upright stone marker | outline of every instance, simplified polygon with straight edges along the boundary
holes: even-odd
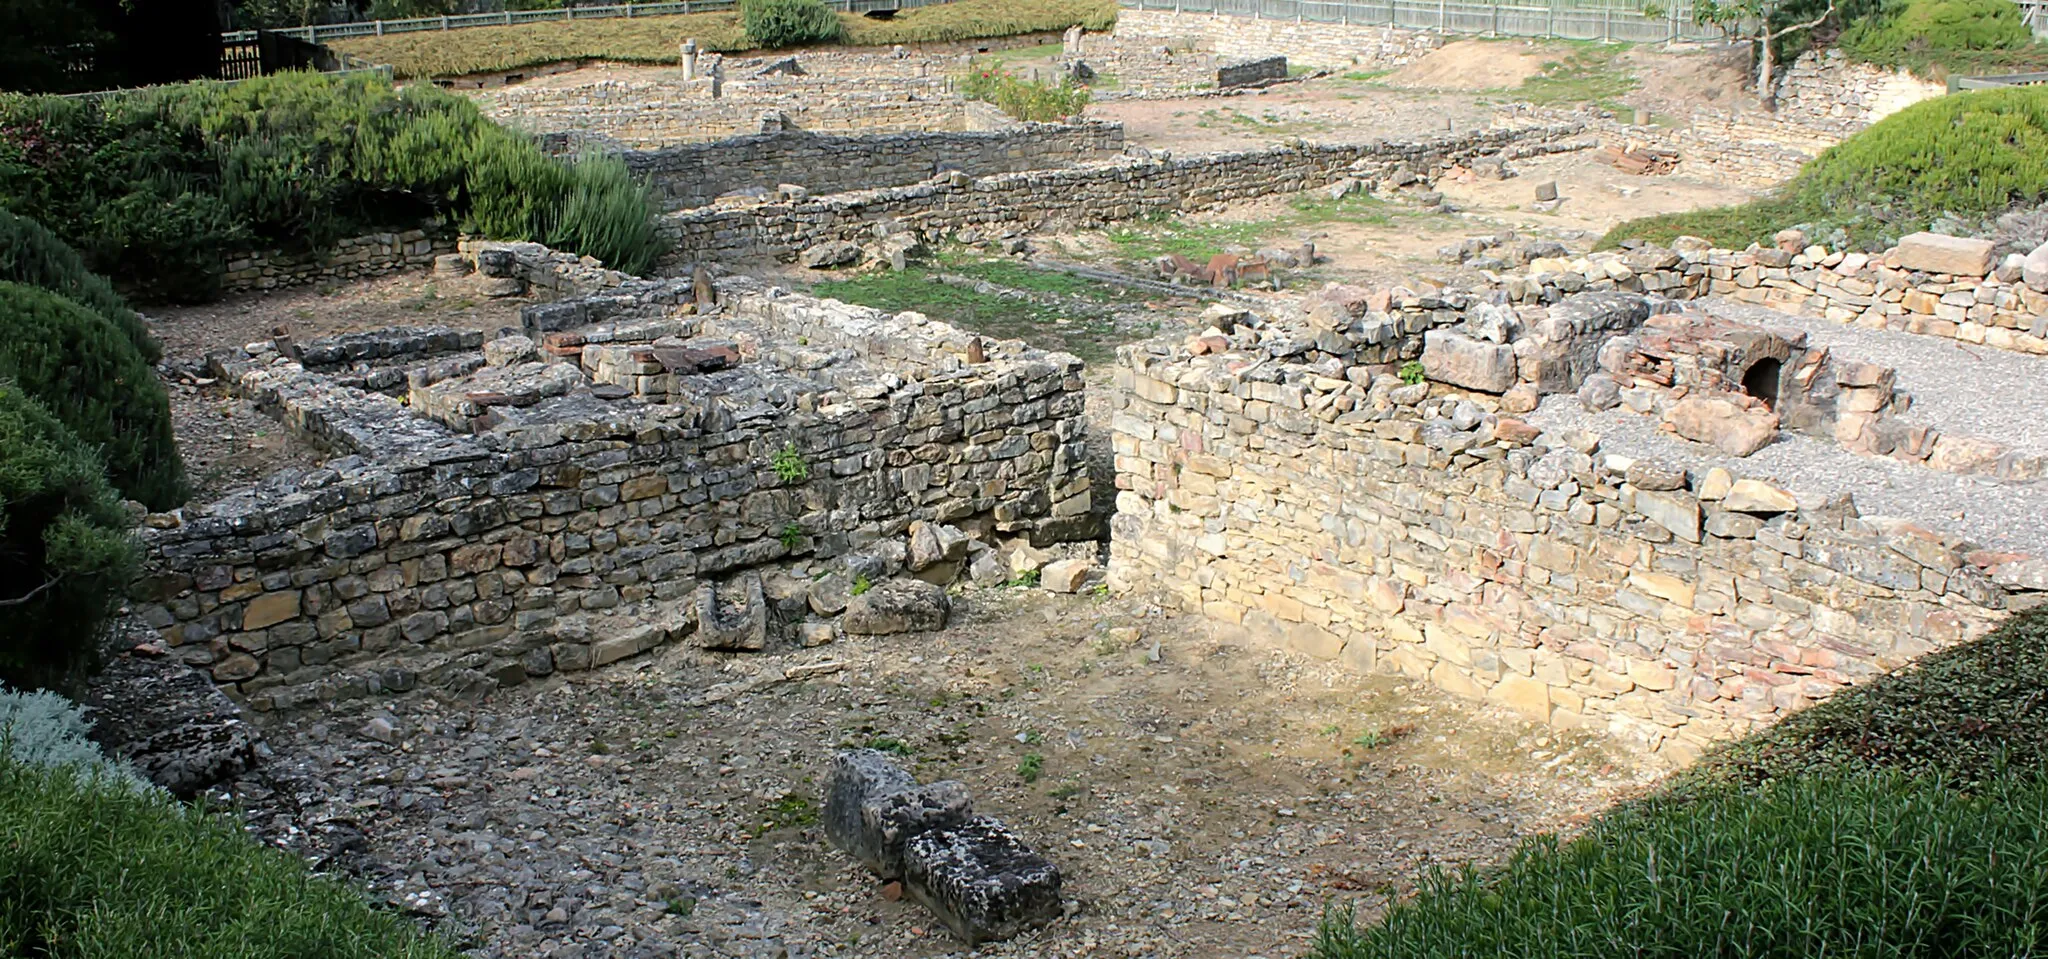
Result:
[[[683,78],[686,82],[694,81],[697,77],[699,49],[693,38],[685,40],[681,46],[681,61],[684,74]]]

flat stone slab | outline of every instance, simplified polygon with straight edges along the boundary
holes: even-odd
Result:
[[[1057,919],[1061,914],[1061,876],[1056,866],[1034,851],[1004,824],[986,817],[978,817],[959,827],[927,832],[910,840],[905,849],[905,893],[939,917],[957,937],[971,945],[1009,938]]]

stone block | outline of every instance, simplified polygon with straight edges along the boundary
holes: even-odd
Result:
[[[1516,379],[1516,362],[1512,345],[1482,342],[1453,331],[1437,329],[1425,332],[1425,344],[1421,362],[1429,379],[1483,392],[1501,394],[1514,386]]]
[[[298,617],[301,609],[301,593],[296,590],[265,593],[250,601],[244,611],[242,629],[246,631],[265,628]]]
[[[619,634],[599,641],[589,646],[587,656],[590,667],[600,667],[642,653],[660,644],[667,636],[661,627],[650,625],[639,625],[628,628]],[[579,667],[569,664],[581,659],[573,652],[566,653],[559,645],[555,652],[555,663],[566,672]]]
[[[914,579],[896,579],[873,585],[867,592],[850,597],[840,628],[851,635],[888,635],[909,632],[937,631],[944,628],[950,609],[950,602],[940,587]]]
[[[1059,593],[1078,593],[1084,585],[1088,576],[1097,567],[1092,559],[1075,558],[1055,561],[1044,566],[1041,571],[1040,585],[1046,590]]]
[[[1895,252],[1901,269],[1930,273],[1942,273],[1970,277],[1985,277],[1993,268],[1995,244],[1989,240],[1954,237],[1936,233],[1922,232],[1902,237]]]
[[[1791,493],[1755,479],[1735,480],[1722,499],[1722,507],[1730,511],[1761,514],[1773,514],[1791,512],[1797,509],[1797,500]]]
[[[1769,444],[1777,435],[1778,419],[1774,412],[1752,407],[1726,396],[1692,395],[1668,406],[1663,416],[1678,435],[1687,439],[1708,444],[1732,456],[1747,456]]]
[[[732,651],[759,651],[766,648],[768,636],[768,606],[760,576],[748,571],[721,585],[706,583],[699,586],[694,602],[697,625],[697,643],[705,649]]]
[[[1701,512],[1697,500],[1682,492],[1637,491],[1634,498],[1636,510],[1655,523],[1680,538],[1693,543],[1701,542]]]
[[[1003,823],[979,816],[961,827],[926,832],[910,840],[905,851],[905,892],[940,918],[957,937],[971,945],[1006,939],[1052,921],[1061,915],[1061,877],[1057,867],[1034,851]]]

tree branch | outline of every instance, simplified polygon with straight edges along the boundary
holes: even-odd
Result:
[[[0,600],[0,607],[10,607],[25,604],[42,592],[57,584],[62,578],[62,574],[59,574],[21,596],[16,598]]]
[[[1788,26],[1775,33],[1769,33],[1766,37],[1767,41],[1774,40],[1796,31],[1814,28],[1832,16],[1836,10],[1836,4],[1831,0],[1826,10],[1818,17],[1805,23]]]

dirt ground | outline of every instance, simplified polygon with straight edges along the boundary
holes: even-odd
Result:
[[[388,870],[375,889],[427,915],[452,917],[486,956],[563,955],[574,944],[609,939],[608,955],[958,956],[962,949],[919,907],[886,899],[875,882],[825,841],[817,822],[823,777],[836,749],[863,746],[894,752],[925,781],[955,777],[970,786],[978,809],[1008,821],[1062,868],[1069,915],[1051,928],[977,953],[1010,956],[1274,957],[1299,955],[1328,903],[1352,903],[1368,918],[1434,866],[1499,860],[1521,836],[1568,827],[1644,783],[1650,771],[1610,754],[1595,736],[1554,731],[1392,676],[1356,676],[1285,653],[1219,642],[1203,622],[1169,616],[1135,601],[1010,588],[960,593],[952,624],[940,634],[846,639],[818,650],[733,658],[674,647],[648,660],[501,691],[476,707],[384,702],[271,728],[272,745],[304,774],[331,784]],[[375,713],[400,730],[395,748],[353,733]],[[803,681],[773,681],[799,663],[820,673]],[[731,697],[707,704],[707,691],[723,686]]]
[[[1089,106],[1088,117],[1123,123],[1128,143],[1152,149],[1190,154],[1271,147],[1295,138],[1327,143],[1369,142],[1376,139],[1436,136],[1449,129],[1467,131],[1488,125],[1494,109],[1467,96],[1395,92],[1368,81],[1332,77],[1274,87],[1239,96],[1106,101]]]
[[[269,292],[240,294],[198,306],[152,308],[145,314],[152,332],[163,344],[166,361],[177,373],[167,378],[175,434],[194,490],[192,502],[205,504],[287,467],[310,468],[324,459],[323,453],[295,437],[245,399],[238,398],[203,374],[206,353],[271,338],[272,330],[284,325],[299,342],[332,335],[397,326],[439,325],[489,331],[520,324],[518,312],[525,299],[492,299],[469,295],[465,280],[438,280],[422,271],[342,284],[316,284]]]

